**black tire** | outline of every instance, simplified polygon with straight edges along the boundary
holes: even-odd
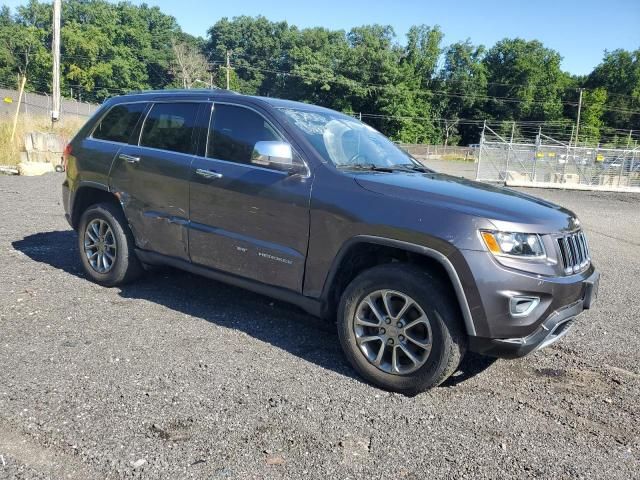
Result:
[[[136,279],[142,274],[143,270],[141,263],[135,253],[135,242],[127,221],[120,207],[110,203],[101,203],[89,206],[83,213],[80,219],[78,231],[78,244],[81,261],[87,276],[96,283],[108,287],[126,284]],[[91,264],[85,251],[85,240],[87,236],[87,226],[95,220],[103,220],[112,230],[116,248],[115,258],[110,269],[105,272],[99,272]]]
[[[412,395],[425,391],[440,384],[456,371],[466,351],[467,338],[462,328],[461,312],[450,289],[441,281],[424,270],[407,264],[396,263],[377,266],[360,273],[346,288],[340,301],[337,320],[338,333],[342,348],[348,360],[356,371],[369,382],[386,390]],[[413,371],[406,373],[388,373],[370,362],[358,345],[356,337],[355,317],[359,306],[364,299],[374,292],[387,289],[407,295],[417,303],[427,317],[430,328],[429,337],[432,343],[430,351],[424,350],[422,359],[424,363]],[[401,336],[404,340],[403,345],[407,346],[407,338]],[[394,349],[397,347],[381,347]],[[381,342],[375,345],[385,345]]]

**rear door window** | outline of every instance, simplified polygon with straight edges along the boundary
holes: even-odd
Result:
[[[260,141],[275,141],[281,139],[272,126],[259,114],[249,109],[242,107],[215,103],[212,124],[210,128],[207,156],[215,159],[247,164],[251,164],[251,154],[256,143]]]
[[[194,153],[193,135],[199,103],[156,103],[152,107],[145,120],[140,139],[140,146],[149,147],[181,153]]]
[[[92,137],[97,139],[122,143],[128,143],[129,138],[147,104],[145,103],[134,103],[130,104],[123,104],[114,106],[100,121],[93,132]]]

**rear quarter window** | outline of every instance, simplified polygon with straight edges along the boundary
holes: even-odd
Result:
[[[99,122],[93,132],[92,137],[96,139],[104,140],[123,143],[127,143],[132,132],[147,104],[143,103],[135,103],[131,104],[123,104],[112,107],[109,111]]]

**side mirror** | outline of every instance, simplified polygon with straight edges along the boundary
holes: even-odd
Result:
[[[251,159],[252,164],[287,172],[291,174],[296,174],[305,172],[306,168],[302,163],[294,161],[292,148],[288,143],[279,141],[260,141],[255,144],[252,154]]]

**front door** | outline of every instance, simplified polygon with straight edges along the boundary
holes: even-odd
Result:
[[[188,235],[187,231],[190,169],[196,142],[195,122],[200,104],[185,102],[156,103],[151,106],[142,126],[138,145],[126,145],[121,148],[114,162],[111,173],[111,188],[119,197],[139,248],[182,259],[188,260]]]
[[[266,283],[301,292],[309,231],[309,209],[311,178],[257,166],[251,163],[251,155],[256,141],[284,140],[283,136],[258,112],[243,106],[217,103],[213,109],[205,157],[196,157],[191,167],[189,248],[191,260],[195,263]]]

